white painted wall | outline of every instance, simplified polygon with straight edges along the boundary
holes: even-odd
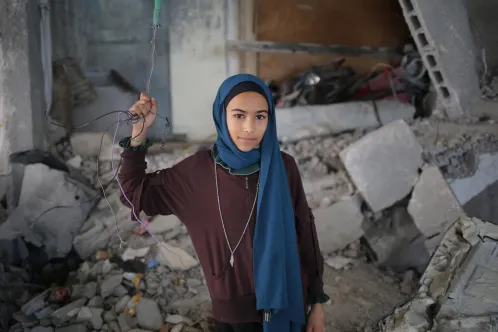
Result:
[[[212,106],[218,87],[227,76],[229,63],[225,47],[225,41],[227,30],[226,0],[169,0],[169,8],[171,95],[173,129],[175,133],[186,133],[190,139],[203,139],[215,133],[212,117]]]

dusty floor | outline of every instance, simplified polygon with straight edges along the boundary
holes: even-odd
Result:
[[[397,278],[378,270],[374,265],[365,263],[358,262],[354,267],[349,270],[335,270],[325,265],[324,277],[325,291],[331,298],[331,304],[325,306],[326,314],[326,332],[345,332],[368,331],[376,322],[378,318],[388,313],[398,304],[409,298],[409,296],[401,292],[399,278]]]

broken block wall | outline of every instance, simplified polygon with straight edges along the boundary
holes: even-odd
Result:
[[[481,49],[485,48],[485,54],[488,70],[496,69],[498,66],[498,36],[495,31],[498,31],[498,22],[497,18],[498,8],[498,2],[487,0],[463,0],[468,10],[471,25],[471,29],[475,39],[476,50],[479,61],[482,61]]]
[[[398,0],[402,8],[403,14],[427,69],[432,82],[437,92],[442,104],[446,109],[449,117],[454,118],[470,114],[475,104],[480,99],[480,92],[476,61],[476,55],[467,10],[463,1],[447,0]]]
[[[37,1],[25,0],[0,1],[0,200],[6,191],[5,174],[10,172],[8,160],[11,153],[37,148],[44,148],[47,128],[44,115],[43,74],[40,51],[40,13]]]

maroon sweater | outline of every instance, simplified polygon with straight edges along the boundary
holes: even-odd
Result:
[[[229,263],[230,251],[227,245],[219,214],[215,184],[213,150],[201,150],[170,168],[146,174],[145,151],[125,150],[121,155],[123,159],[119,179],[127,196],[133,204],[137,213],[143,210],[148,216],[174,214],[184,223],[190,235],[206,278],[212,301],[213,317],[219,321],[233,324],[238,323],[261,321],[261,313],[256,310],[256,302],[253,275],[252,248],[256,217],[254,212],[247,231],[234,255],[235,263],[233,267]],[[286,167],[294,209],[298,251],[300,257],[305,305],[308,299],[316,298],[323,295],[323,258],[319,249],[313,215],[307,203],[298,168],[293,157],[282,152],[283,159]],[[232,175],[228,169],[218,162],[218,174],[220,202],[228,238],[233,249],[240,238],[249,216],[255,197],[259,171],[244,175]],[[122,196],[122,203],[129,205]]]

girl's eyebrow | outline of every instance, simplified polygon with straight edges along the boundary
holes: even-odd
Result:
[[[248,112],[240,109],[233,109],[230,111],[235,112],[239,112],[246,113]],[[268,113],[268,111],[266,110],[260,110],[255,113]]]

